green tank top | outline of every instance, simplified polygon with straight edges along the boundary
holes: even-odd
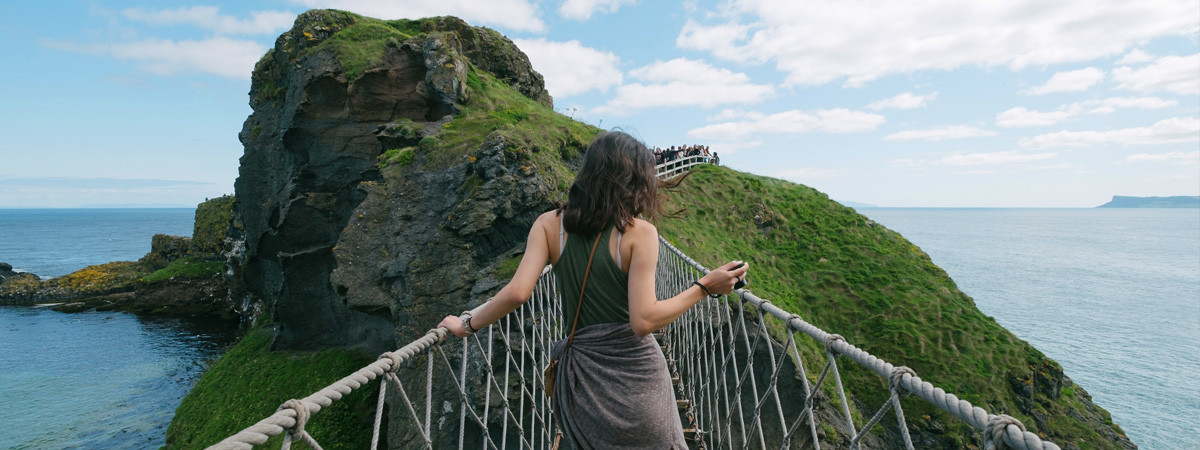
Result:
[[[613,259],[608,250],[612,227],[610,226],[603,232],[596,250],[583,300],[577,330],[593,324],[620,322],[629,323],[628,296],[628,276]],[[558,290],[562,298],[564,335],[569,334],[571,325],[580,301],[580,291],[591,250],[597,236],[580,236],[576,233],[568,233],[559,258],[552,270],[556,277]]]

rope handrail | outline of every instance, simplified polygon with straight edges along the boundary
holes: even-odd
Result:
[[[821,449],[814,410],[818,390],[832,373],[851,447],[856,449],[891,408],[906,448],[913,449],[900,400],[912,393],[983,432],[985,450],[1062,450],[1030,432],[1014,417],[991,414],[921,379],[910,369],[890,364],[813,325],[744,289],[718,299],[704,299],[656,335],[666,354],[687,436],[702,448],[750,448],[755,441],[762,450],[767,449],[768,435],[786,450],[795,439],[810,439],[810,446]],[[464,449],[468,425],[477,429],[480,448],[551,449],[556,435],[540,374],[549,360],[553,343],[564,337],[561,302],[550,265],[543,268],[530,299],[517,310],[478,333],[463,339],[457,368],[441,345],[449,330],[439,327],[305,398],[287,401],[273,414],[208,448],[248,450],[267,441],[271,436],[284,435],[283,449],[289,449],[292,441],[301,440],[317,450],[321,446],[304,429],[308,417],[381,376],[371,449],[377,449],[385,403],[392,404],[394,421],[407,414],[426,449],[434,447],[434,433],[442,431],[446,417],[457,412],[457,448]],[[859,431],[855,426],[836,361],[842,355],[888,380],[889,398]],[[667,299],[690,287],[692,281],[710,271],[661,237],[656,296]],[[426,354],[423,396],[424,412],[419,412],[396,371],[419,354]],[[809,382],[795,339],[798,331],[825,345],[826,362],[815,382]],[[432,419],[435,364],[448,371],[456,402],[443,398],[436,427]],[[786,366],[798,371],[804,402],[786,402],[777,387]],[[669,179],[711,159],[703,156],[684,157],[656,167],[660,177]],[[777,357],[765,320],[769,318],[783,321],[789,332]],[[770,363],[764,372],[755,368],[756,357]],[[459,316],[464,320],[478,312],[483,304]],[[476,373],[468,374],[468,360],[477,361]],[[399,395],[386,395],[389,384],[396,386]],[[743,304],[754,305],[755,314],[746,313]],[[799,405],[800,411],[791,420],[786,416]],[[799,428],[806,423],[807,437]],[[777,421],[763,418],[775,414]]]
[[[895,366],[849,343],[841,336],[829,333],[805,321],[797,315],[786,311],[742,288],[736,292],[742,300],[755,306],[759,313],[765,312],[786,323],[790,330],[800,331],[820,342],[825,342],[831,363],[836,356],[844,356],[888,380],[893,399],[888,402],[894,404],[904,437],[908,441],[907,428],[903,423],[903,414],[896,399],[900,389],[917,396],[962,420],[976,429],[984,433],[985,449],[1062,450],[1058,445],[1041,439],[1037,434],[1025,430],[1020,421],[1007,415],[994,415],[923,380],[907,367]],[[660,236],[660,245],[701,275],[709,273],[708,269],[691,258]],[[874,423],[869,423],[859,434],[865,433]],[[838,391],[843,391],[839,376]],[[795,349],[789,332],[789,344]],[[907,441],[907,448],[912,449],[912,443]],[[842,405],[847,405],[843,393]],[[882,410],[876,416],[882,416]]]

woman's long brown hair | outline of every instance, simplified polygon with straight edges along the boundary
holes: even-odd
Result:
[[[635,217],[642,215],[647,221],[665,215],[659,193],[660,188],[671,189],[677,187],[684,177],[674,182],[666,182],[657,178],[655,170],[655,158],[648,148],[635,138],[623,132],[611,131],[597,136],[588,147],[574,183],[569,190],[567,203],[558,209],[560,214],[565,214],[564,223],[567,232],[594,235],[604,230],[608,224],[614,224],[622,233]]]

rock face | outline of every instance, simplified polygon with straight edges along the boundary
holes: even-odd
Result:
[[[12,266],[6,263],[0,262],[0,305],[17,305],[33,303],[35,299],[36,292],[40,287],[41,282],[39,277],[31,273],[13,271]]]
[[[492,30],[472,27],[454,17],[387,23],[329,9],[304,12],[256,67],[250,94],[253,111],[239,136],[245,147],[236,188],[236,220],[243,228],[232,235],[229,265],[236,278],[231,294],[245,312],[270,312],[277,326],[276,349],[311,349],[326,346],[363,347],[375,352],[392,349],[413,316],[414,299],[458,293],[459,301],[469,293],[478,259],[485,261],[517,245],[534,215],[550,206],[546,183],[511,175],[519,169],[503,154],[508,145],[500,138],[485,146],[483,160],[387,181],[376,163],[388,149],[418,145],[469,102],[468,71],[471,66],[487,72],[546,106],[553,105],[540,77],[510,41]],[[391,32],[376,44],[354,43],[380,52],[363,59],[340,48],[342,36]],[[474,173],[495,197],[471,200],[467,207],[458,188]],[[488,216],[501,222],[500,232],[474,238],[472,224],[485,224]],[[432,324],[425,316],[413,329],[427,330]],[[446,217],[458,218],[457,228],[442,227]],[[354,26],[353,33],[337,33]]]

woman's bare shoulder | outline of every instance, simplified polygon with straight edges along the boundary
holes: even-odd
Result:
[[[558,210],[554,209],[546,212],[540,215],[535,221],[535,225],[540,225],[545,226],[552,222],[558,222]]]
[[[631,237],[657,239],[658,235],[656,227],[651,223],[645,220],[638,218],[634,218],[632,223],[626,229],[625,233],[631,235]]]

